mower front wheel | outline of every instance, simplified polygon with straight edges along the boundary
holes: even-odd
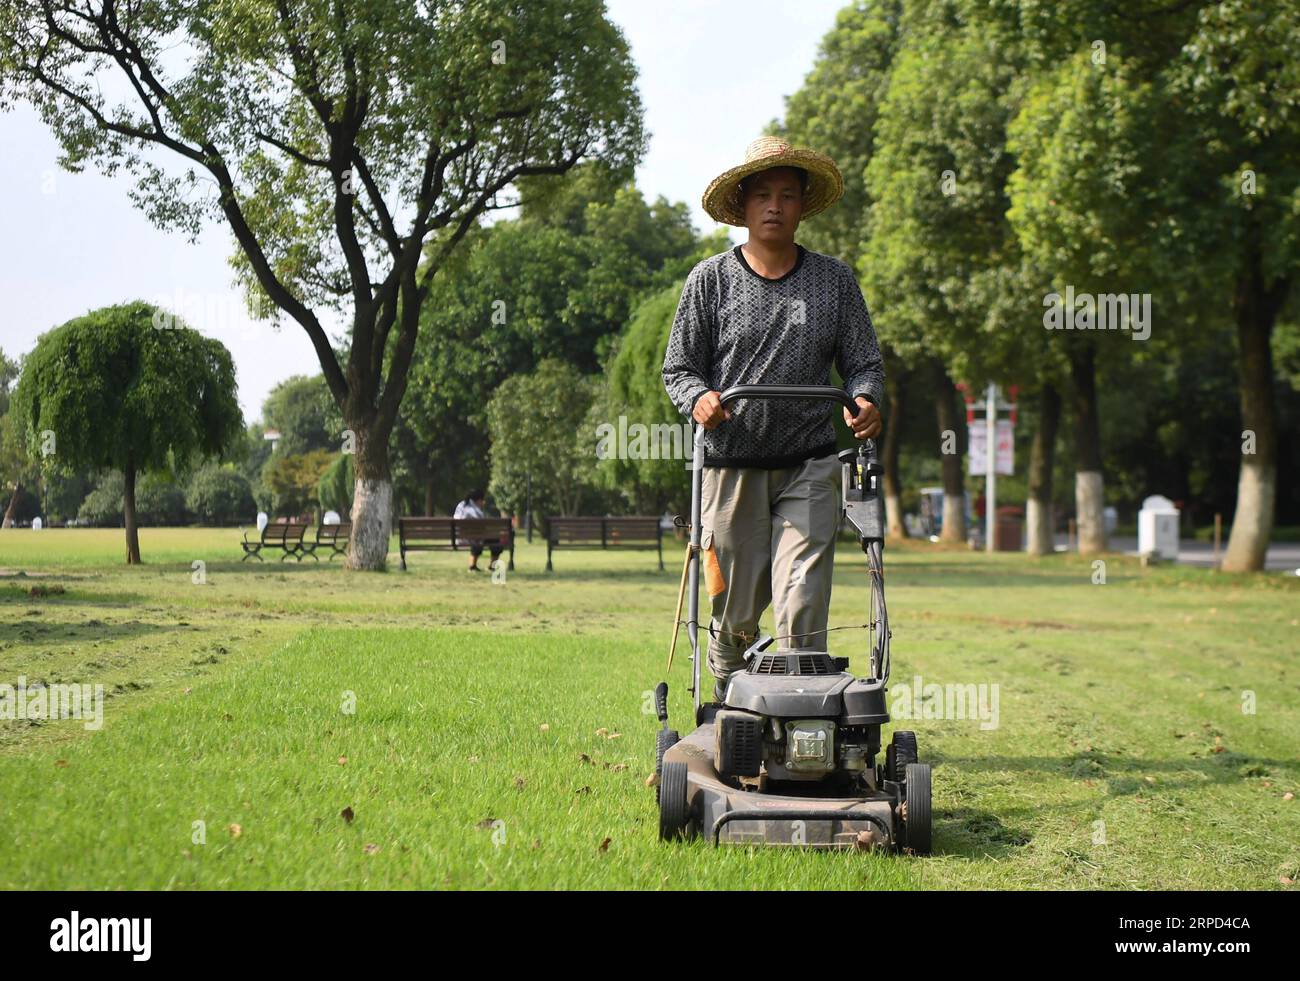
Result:
[[[662,773],[664,753],[679,741],[679,734],[676,730],[661,729],[657,731],[656,764],[655,768],[656,786],[656,800],[659,800],[659,789],[662,779]]]
[[[663,764],[659,789],[659,838],[666,841],[690,836],[690,814],[687,801],[687,767],[685,763],[669,761]]]
[[[929,764],[909,763],[904,772],[906,789],[902,809],[903,813],[901,846],[921,855],[929,854],[932,845],[931,794],[931,768]]]

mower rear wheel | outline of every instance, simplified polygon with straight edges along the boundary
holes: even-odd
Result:
[[[909,763],[904,771],[906,790],[904,800],[905,816],[903,822],[903,840],[901,844],[917,854],[930,854],[932,841],[931,798],[931,768],[929,764]]]
[[[671,761],[663,764],[659,789],[659,837],[666,841],[689,836],[690,815],[687,804],[687,768],[685,763]]]
[[[656,784],[656,801],[659,797],[659,787],[662,777],[663,758],[666,751],[678,742],[680,737],[677,731],[673,730],[660,729],[657,733],[656,762],[655,770]]]
[[[898,782],[905,782],[907,766],[918,762],[919,757],[916,737],[914,731],[896,731],[886,751],[886,778]]]

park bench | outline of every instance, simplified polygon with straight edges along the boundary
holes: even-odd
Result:
[[[662,544],[662,531],[659,517],[645,516],[598,517],[594,516],[549,516],[547,520],[547,571],[553,571],[552,550],[559,548],[609,549],[613,548],[654,549],[658,552],[659,569],[663,571]]]
[[[399,517],[399,551],[402,570],[406,569],[406,553],[417,551],[456,550],[469,549],[471,541],[481,541],[486,550],[497,544],[509,553],[507,570],[514,571],[514,532],[511,519],[506,517],[460,518],[420,516],[422,517]]]
[[[351,522],[339,522],[341,523],[322,524],[317,528],[315,541],[304,545],[307,554],[311,554],[313,558],[319,558],[316,554],[317,549],[324,547],[330,549],[329,562],[337,555],[347,555],[351,528]]]
[[[260,552],[264,549],[279,549],[283,551],[281,562],[292,555],[300,562],[304,554],[309,554],[303,543],[305,532],[311,525],[307,522],[285,521],[268,522],[257,539],[249,540],[249,531],[245,531],[242,544],[244,555],[240,562],[245,561],[250,557],[256,557],[259,561],[263,560]]]

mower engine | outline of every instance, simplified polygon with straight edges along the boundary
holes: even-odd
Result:
[[[730,677],[723,706],[716,714],[716,768],[720,776],[736,779],[740,784],[762,787],[766,782],[832,782],[845,791],[876,787],[874,761],[880,750],[881,725],[888,722],[884,685],[848,674],[848,658],[833,657],[822,651],[791,649],[768,653],[758,644],[748,652],[748,666]]]

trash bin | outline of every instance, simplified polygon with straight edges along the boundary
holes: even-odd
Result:
[[[1024,510],[1018,506],[1009,505],[996,508],[996,517],[994,547],[995,551],[1020,551],[1022,547],[1022,541],[1024,521]]]
[[[1160,495],[1154,495],[1145,499],[1138,514],[1138,551],[1140,555],[1150,555],[1169,560],[1177,560],[1179,545],[1179,511],[1170,500]]]

